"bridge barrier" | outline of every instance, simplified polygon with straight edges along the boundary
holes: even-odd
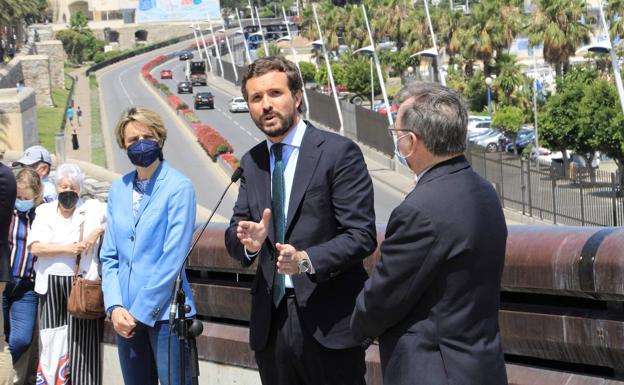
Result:
[[[624,251],[624,229],[579,227],[518,225],[509,227],[505,267],[502,279],[500,326],[510,385],[561,384],[624,385],[624,343]],[[255,272],[255,265],[245,268],[227,254],[224,243],[225,224],[210,224],[189,259],[187,272],[197,306],[198,316],[204,323],[204,333],[197,339],[200,359],[237,367],[256,369],[253,352],[248,347],[248,324],[251,300],[249,291]],[[378,348],[373,344],[367,351],[367,385],[382,385]],[[363,262],[368,272],[372,270],[380,255],[379,248]],[[107,342],[114,342],[112,330],[109,326],[105,335]],[[378,241],[382,242],[385,227],[378,225]]]

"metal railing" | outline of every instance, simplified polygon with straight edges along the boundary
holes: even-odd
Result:
[[[503,207],[514,209],[527,215],[560,224],[587,226],[620,226],[624,221],[624,199],[621,195],[619,181],[615,173],[589,168],[577,168],[575,163],[571,163],[566,171],[560,162],[547,163],[532,161],[504,152],[488,153],[477,147],[470,147],[466,154],[475,171],[494,184],[499,194]]]

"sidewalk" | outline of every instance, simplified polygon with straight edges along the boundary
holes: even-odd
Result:
[[[89,79],[84,75],[88,67],[84,66],[69,73],[77,79],[75,85],[73,98],[74,106],[74,112],[73,127],[67,121],[66,130],[66,157],[81,160],[87,162],[91,162],[91,109]],[[76,130],[78,136],[79,150],[73,150],[72,143],[72,129]],[[82,117],[80,126],[78,126],[77,111],[78,106],[82,111]]]

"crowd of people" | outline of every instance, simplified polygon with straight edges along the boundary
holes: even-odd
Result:
[[[317,128],[302,118],[302,83],[295,64],[283,58],[267,57],[250,64],[240,87],[252,120],[267,138],[242,156],[243,174],[225,242],[229,254],[245,266],[257,264],[255,279],[251,285],[250,346],[254,352],[263,385],[365,384],[365,350],[377,338],[385,384],[494,384],[507,384],[498,324],[499,296],[507,233],[503,214],[492,186],[475,173],[463,155],[468,118],[464,103],[456,92],[435,83],[415,83],[404,86],[395,100],[399,108],[395,125],[387,129],[394,139],[396,158],[416,174],[415,188],[391,214],[380,250],[382,256],[369,277],[362,262],[377,249],[373,185],[359,147],[352,140]],[[134,385],[180,384],[180,349],[170,347],[169,311],[174,282],[190,246],[194,226],[196,201],[192,182],[165,161],[162,150],[168,134],[160,115],[146,108],[133,106],[122,115],[114,130],[118,145],[136,168],[112,184],[107,203],[82,198],[84,172],[72,163],[58,165],[53,184],[50,179],[51,155],[41,146],[30,147],[13,166],[21,166],[16,174],[0,163],[0,287],[3,291],[4,338],[0,347],[0,384],[27,383],[35,372],[39,383],[102,384],[101,360],[102,319],[84,319],[67,312],[68,298],[78,277],[102,282],[104,309],[114,328],[124,383]],[[185,275],[181,275],[190,317],[195,315],[194,299]]]

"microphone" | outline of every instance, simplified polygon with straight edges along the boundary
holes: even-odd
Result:
[[[206,222],[204,224],[198,235],[193,242],[182,263],[179,269],[174,286],[173,297],[170,308],[169,319],[169,324],[172,326],[175,320],[177,304],[178,300],[177,295],[181,287],[181,277],[185,264],[194,248],[216,212],[222,201],[225,195],[233,183],[237,182],[242,177],[244,170],[240,167],[238,167],[231,176],[231,181],[226,187]]]

